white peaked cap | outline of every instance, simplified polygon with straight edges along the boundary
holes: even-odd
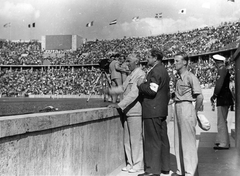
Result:
[[[225,57],[218,54],[214,54],[216,55],[213,55],[213,59],[220,61],[225,61],[227,59]]]

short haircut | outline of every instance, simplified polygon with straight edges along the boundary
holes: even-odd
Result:
[[[114,53],[116,54],[113,54],[109,57],[112,58],[117,58],[121,56],[119,53]]]
[[[132,53],[128,55],[128,58],[130,58],[131,56],[132,60],[134,60],[136,63],[136,65],[140,65],[140,60],[137,56],[136,54]],[[128,60],[130,59],[126,59]]]
[[[163,57],[163,55],[162,51],[158,50],[160,49],[152,48],[150,52],[151,52],[151,56],[153,57],[157,57],[157,61],[158,60],[162,61]]]
[[[188,55],[184,52],[180,52],[175,55],[177,56],[182,56],[182,60],[185,60],[187,63],[188,66],[189,59]]]

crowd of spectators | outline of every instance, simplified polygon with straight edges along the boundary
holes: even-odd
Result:
[[[17,42],[5,41],[1,41],[0,56],[0,65],[42,65],[42,56],[43,52],[41,50],[41,43],[37,42],[38,41],[24,42]]]
[[[0,74],[0,91],[3,96],[15,96],[38,95],[79,95],[83,94],[85,95],[94,94],[99,95],[103,94],[104,88],[108,85],[107,80],[104,76],[100,77],[101,73],[102,73],[101,69],[93,67],[89,68],[90,67],[66,67],[56,68],[52,67],[40,68],[13,68],[11,69],[7,68],[1,69]],[[190,62],[189,66],[189,70],[195,74],[199,79],[202,88],[211,88],[215,84],[216,76],[216,68],[212,60],[207,60],[196,63]],[[175,73],[174,64],[165,64],[171,78],[170,85],[172,87],[174,83]],[[234,72],[232,67],[229,69],[234,77]],[[144,70],[148,69],[143,64]]]
[[[28,42],[15,42],[7,41],[1,43],[0,52],[0,65],[43,65],[44,60],[48,60],[53,65],[69,65],[92,64],[98,63],[100,59],[108,58],[112,52],[116,52],[128,54],[128,53],[134,51],[143,61],[145,58],[147,50],[153,47],[160,48],[163,50],[166,59],[173,58],[175,54],[182,51],[186,52],[190,55],[194,55],[216,51],[227,48],[228,46],[232,47],[236,47],[237,43],[235,43],[239,40],[240,30],[240,22],[230,22],[222,24],[217,27],[206,27],[183,32],[179,32],[171,34],[162,34],[157,36],[122,38],[124,39],[103,40],[89,41],[76,51],[60,51],[55,53],[49,54],[47,52],[41,51],[41,45],[38,41]]]
[[[41,45],[38,41],[24,42],[0,41],[0,65],[18,65],[18,68],[6,68],[0,70],[0,93],[7,96],[27,94],[60,94],[64,95],[68,94],[72,95],[89,94],[93,87],[96,80],[101,73],[100,69],[96,68],[74,67],[78,65],[98,64],[101,59],[107,58],[114,52],[122,53],[126,55],[133,51],[144,61],[148,50],[153,47],[161,48],[165,55],[165,59],[169,59],[173,58],[175,54],[182,51],[186,52],[190,55],[196,55],[224,49],[229,49],[228,47],[236,48],[240,34],[240,22],[232,22],[222,24],[217,27],[207,27],[184,32],[179,32],[171,34],[164,34],[156,36],[117,39],[111,40],[99,40],[86,42],[83,46],[76,51],[47,51],[41,51]],[[216,77],[216,69],[210,60],[201,60],[196,63],[190,63],[190,69],[199,79],[203,87],[213,85]],[[21,68],[21,65],[43,65],[48,62],[52,67],[44,67]],[[166,66],[172,78],[174,77],[174,72],[173,65],[169,64]],[[101,86],[95,88],[93,94],[101,94]],[[54,68],[54,65],[63,65],[59,68]]]
[[[93,68],[90,70],[84,67],[79,68],[58,68],[34,69],[30,68],[26,69],[2,69],[0,72],[0,90],[2,95],[7,96],[14,96],[38,95],[75,95],[88,94],[92,91],[93,94],[102,94],[102,82],[106,80],[100,79],[96,85],[96,89],[92,90],[97,80],[97,78],[101,72],[99,69]]]

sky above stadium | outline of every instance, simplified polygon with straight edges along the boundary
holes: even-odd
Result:
[[[90,40],[101,39],[113,39],[127,37],[140,37],[154,35],[158,35],[164,33],[171,33],[179,31],[184,31],[207,26],[215,26],[219,25],[223,22],[236,21],[240,19],[240,0],[233,2],[226,0],[0,0],[0,39],[20,40],[39,39],[44,35],[66,35],[68,34],[79,35]],[[117,23],[113,25],[108,24],[116,18]],[[90,27],[86,27],[86,24],[91,22],[92,20],[94,24]],[[156,13],[162,13],[160,18],[155,18]],[[138,21],[132,21],[133,17],[139,17]],[[31,26],[35,22],[35,27]],[[30,29],[28,26],[30,23]]]

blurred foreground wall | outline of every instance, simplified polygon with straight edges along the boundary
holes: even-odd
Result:
[[[33,176],[38,175],[107,175],[124,163],[122,126],[119,117],[118,112],[112,109],[104,108],[96,108],[94,109],[87,109],[59,112],[40,113],[5,117],[0,118],[0,175],[14,175],[18,176],[29,175]]]

